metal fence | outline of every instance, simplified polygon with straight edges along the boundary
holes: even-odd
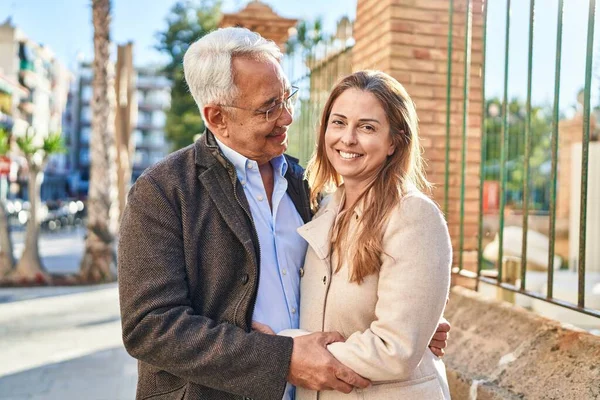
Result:
[[[536,0],[527,1],[529,16],[526,97],[524,107],[512,103],[508,95],[511,20],[511,0],[449,0],[447,72],[446,154],[443,208],[448,213],[450,178],[451,122],[451,105],[461,101],[462,111],[460,162],[460,205],[457,274],[475,279],[476,287],[482,282],[599,318],[600,310],[589,307],[585,304],[587,220],[592,70],[596,0],[589,0],[588,20],[580,23],[587,25],[587,38],[584,86],[581,168],[580,212],[578,232],[571,232],[571,237],[577,236],[579,249],[576,265],[569,266],[577,271],[577,302],[570,302],[554,297],[555,272],[556,221],[560,113],[559,100],[561,79],[564,1],[558,0],[555,72],[553,103],[547,113],[532,104],[532,81]],[[470,271],[464,267],[463,253],[465,240],[465,214],[468,122],[470,97],[471,57],[474,35],[473,18],[483,18],[483,44],[483,61],[486,60],[488,28],[488,5],[494,2],[506,2],[505,16],[496,15],[492,18],[505,18],[504,49],[494,48],[494,53],[503,53],[504,59],[503,93],[501,98],[486,98],[486,70],[484,61],[481,70],[481,141],[478,225],[478,251],[476,269]],[[300,88],[294,123],[290,129],[289,153],[299,158],[304,166],[314,152],[320,115],[330,90],[337,79],[352,72],[352,42],[333,38],[324,40],[308,48],[295,49],[285,57],[283,65],[292,84]],[[527,289],[528,257],[528,235],[531,217],[540,215],[548,220],[547,288],[545,292]],[[498,251],[494,262],[484,259],[484,188],[486,180],[498,183],[499,200],[497,228]],[[505,272],[505,259],[515,265],[515,258],[506,257],[504,247],[507,206],[520,211],[522,232],[518,271]],[[454,51],[465,51],[462,73],[462,98],[453,100],[453,70],[452,55]],[[455,13],[466,13],[464,31],[464,46],[454,45]],[[550,173],[538,177],[541,163],[537,154],[541,149],[550,148],[550,156],[542,159],[550,164]]]
[[[297,157],[302,165],[306,165],[312,155],[316,145],[316,136],[322,111],[331,89],[339,78],[352,73],[351,54],[353,43],[349,40],[340,40],[332,37],[314,45],[309,48],[301,48],[294,52],[285,56],[283,66],[292,85],[299,87],[299,97],[294,115],[295,122],[290,128],[288,153]]]
[[[532,75],[534,44],[535,10],[535,0],[529,0],[528,70],[527,81],[527,95],[522,135],[517,135],[517,142],[522,141],[522,196],[521,200],[522,228],[520,272],[508,283],[504,265],[505,214],[509,190],[508,186],[511,180],[508,173],[510,168],[520,168],[510,164],[511,139],[510,130],[511,126],[508,95],[511,19],[511,0],[506,0],[503,93],[501,104],[500,143],[490,144],[489,118],[485,118],[488,112],[489,101],[486,97],[486,85],[482,84],[482,137],[479,200],[479,244],[477,280],[589,315],[600,318],[600,311],[585,306],[586,261],[586,236],[588,197],[588,174],[590,135],[591,94],[595,15],[595,0],[589,0],[588,20],[580,23],[587,23],[587,38],[583,111],[581,181],[579,227],[579,232],[571,232],[571,237],[578,234],[579,252],[576,266],[570,266],[577,269],[577,304],[555,298],[553,291],[554,287],[556,228],[556,217],[559,141],[559,99],[562,56],[564,1],[558,0],[554,96],[551,126],[551,162],[549,206],[549,246],[547,268],[547,287],[545,293],[526,289],[528,262],[528,236],[530,210],[532,145],[537,138],[532,135]],[[483,257],[484,180],[489,174],[486,168],[492,160],[499,167],[498,176],[500,191],[498,242],[498,253],[493,271],[484,271],[485,261]],[[466,19],[464,83],[463,106],[461,195],[459,256],[458,273],[467,276],[471,276],[463,267],[462,255],[464,236],[463,228],[464,223],[465,179],[464,175],[469,96],[470,64],[474,0],[464,0]],[[447,148],[449,152],[450,132],[451,72],[453,18],[456,11],[454,0],[450,0],[448,45]],[[491,0],[484,0],[483,5],[483,59],[486,60],[487,44],[488,7]],[[449,166],[447,160],[446,165],[446,188],[448,188]],[[490,156],[489,151],[495,148],[499,151],[497,156]],[[443,207],[448,210],[448,189]],[[485,82],[485,61],[482,68],[482,78]],[[446,160],[450,157],[447,151]]]

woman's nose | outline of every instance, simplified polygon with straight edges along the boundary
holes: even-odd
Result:
[[[352,127],[348,126],[347,129],[345,129],[341,138],[341,142],[345,145],[350,146],[356,144],[357,140],[355,131]]]

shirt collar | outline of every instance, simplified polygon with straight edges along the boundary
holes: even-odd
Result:
[[[258,165],[255,161],[251,160],[224,144],[215,135],[215,139],[224,156],[234,165],[237,176],[241,179],[246,179],[247,170],[249,165],[252,165],[258,172]],[[280,155],[270,161],[275,172],[281,174],[281,176],[285,176],[288,168],[288,163],[284,155]]]

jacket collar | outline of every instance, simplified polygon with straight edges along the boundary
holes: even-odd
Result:
[[[237,190],[237,177],[234,165],[228,160],[222,152],[213,134],[210,130],[206,129],[203,135],[194,143],[195,153],[195,162],[201,169],[210,170],[217,166],[221,166],[226,170],[234,189]],[[304,171],[298,164],[298,159],[288,155],[284,155],[287,162],[287,170],[284,176],[288,182],[288,188],[287,192],[304,222],[309,222],[312,216],[309,201],[309,193],[307,185],[303,175]],[[245,196],[242,193],[237,196],[242,200],[243,207],[249,210]]]
[[[342,204],[344,193],[343,187],[340,187],[333,193],[323,199],[320,205],[320,209],[312,220],[297,229],[298,233],[307,241],[309,245],[320,259],[326,259],[330,254],[330,242],[331,230],[334,225],[339,212],[340,205]]]
[[[298,233],[305,239],[315,252],[320,259],[324,259],[328,257],[330,252],[331,228],[332,229],[340,212],[340,209],[345,200],[345,189],[343,184],[337,188],[335,192],[324,198],[316,215],[312,220],[298,229]],[[357,219],[361,217],[363,213],[363,203],[359,203],[355,208],[353,212]]]

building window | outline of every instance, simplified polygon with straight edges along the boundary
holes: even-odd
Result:
[[[160,111],[157,111],[153,113],[152,120],[152,126],[159,127],[164,127],[166,123],[166,116],[164,112]]]
[[[93,94],[93,90],[92,86],[89,86],[87,85],[82,87],[81,96],[82,102],[87,103],[85,102],[90,103],[92,99]]]
[[[80,133],[80,142],[83,144],[88,144],[90,143],[91,133],[91,127],[82,127]]]
[[[80,164],[85,165],[89,165],[90,163],[89,149],[81,149],[80,152]]]

